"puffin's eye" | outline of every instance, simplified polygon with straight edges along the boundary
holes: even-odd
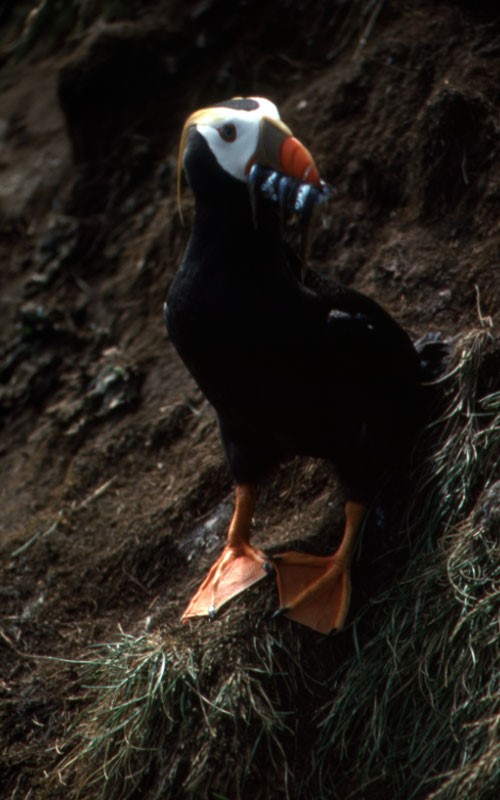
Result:
[[[231,123],[227,123],[220,127],[218,131],[220,135],[223,140],[230,143],[235,141],[237,135],[236,126]]]

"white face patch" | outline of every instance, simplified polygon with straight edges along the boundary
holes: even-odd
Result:
[[[265,98],[256,97],[251,99],[259,103],[257,108],[249,110],[243,110],[220,106],[209,109],[195,123],[196,128],[204,138],[213,154],[222,168],[228,173],[239,180],[245,182],[247,165],[256,152],[258,143],[261,123],[263,118],[280,119],[278,110],[274,103]],[[234,126],[234,140],[228,142],[223,136],[226,126]]]

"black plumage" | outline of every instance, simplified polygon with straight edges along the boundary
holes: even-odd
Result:
[[[195,219],[186,255],[169,291],[166,319],[170,337],[194,378],[217,412],[226,453],[236,482],[259,481],[281,460],[297,454],[330,458],[353,498],[369,500],[387,469],[408,450],[414,432],[418,394],[419,362],[410,338],[378,304],[362,294],[308,272],[304,286],[291,271],[275,209],[264,206],[257,230],[253,224],[246,187],[220,170],[202,137],[193,130],[186,153],[185,165],[196,199]],[[206,198],[204,188],[211,187]]]
[[[253,218],[247,186],[222,169],[204,138],[194,126],[188,134],[183,166],[196,201],[194,222],[186,254],[169,292],[165,315],[169,335],[185,364],[217,412],[223,444],[236,485],[257,485],[282,461],[296,455],[323,457],[332,463],[345,488],[345,499],[367,506],[391,473],[406,459],[414,441],[421,401],[419,358],[407,334],[376,302],[357,292],[327,280],[309,270],[302,281],[291,265],[277,212],[268,202],[260,202],[257,224]]]

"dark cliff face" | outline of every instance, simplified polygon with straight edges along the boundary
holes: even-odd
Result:
[[[91,703],[77,668],[34,656],[79,658],[90,643],[111,641],[119,629],[183,648],[194,656],[208,698],[244,662],[265,671],[255,653],[270,631],[265,613],[276,605],[271,586],[237,602],[214,626],[177,627],[177,621],[192,587],[202,576],[224,538],[230,507],[231,485],[214,416],[184,368],[163,328],[162,305],[187,243],[192,199],[184,188],[184,228],[175,209],[177,144],[184,119],[195,109],[234,95],[265,95],[277,103],[286,122],[312,152],[323,177],[337,186],[336,196],[318,220],[310,258],[313,268],[375,298],[416,338],[431,331],[454,337],[498,323],[500,27],[487,2],[324,2],[313,0],[149,2],[65,4],[77,10],[58,27],[48,15],[23,33],[23,47],[12,49],[31,3],[4,3],[0,11],[0,254],[2,274],[0,353],[1,470],[0,603],[0,735],[6,756],[0,779],[3,796],[67,798],[67,789],[57,781],[47,789],[45,770],[55,774],[69,723]],[[324,553],[337,542],[342,528],[340,494],[323,462],[297,460],[283,467],[263,492],[254,525],[259,547],[310,545]],[[272,698],[286,697],[298,720],[294,735],[284,734],[297,781],[312,767],[300,745],[317,731],[314,713],[331,700],[331,672],[354,650],[352,631],[322,644],[297,627],[277,628],[270,630],[312,678],[306,700],[299,681],[276,683],[268,671],[262,685]],[[272,782],[278,798],[286,796],[285,785],[269,768],[268,749],[246,735],[257,723],[241,717],[211,742],[211,786],[223,796],[237,796],[233,775],[242,796]],[[197,729],[168,742],[179,759],[172,798],[211,789],[196,772],[195,751],[207,730],[200,710]],[[355,580],[354,614],[394,578],[393,565],[373,570],[367,549]],[[480,370],[479,396],[490,392],[498,367],[498,347],[493,340]],[[365,791],[342,768],[335,777],[339,795]],[[161,771],[160,756],[142,785],[145,797]],[[368,623],[360,623],[358,646],[364,647],[375,633]],[[246,788],[238,752],[254,758]],[[389,778],[373,797],[397,796]],[[56,15],[63,4],[43,3],[44,13]],[[478,477],[470,503],[479,502],[482,486]],[[410,762],[403,752],[387,769]]]

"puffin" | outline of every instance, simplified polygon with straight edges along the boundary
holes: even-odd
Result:
[[[187,118],[182,131],[179,150],[178,199],[180,203],[182,172],[194,197],[194,216],[184,258],[169,288],[164,315],[170,341],[217,415],[221,440],[235,487],[235,503],[225,546],[185,609],[182,622],[204,615],[212,619],[225,604],[268,574],[276,577],[280,604],[274,616],[283,616],[323,634],[343,628],[349,609],[351,589],[350,567],[362,524],[383,485],[406,466],[418,430],[421,378],[419,357],[408,335],[378,303],[364,294],[328,279],[311,270],[298,269],[285,234],[282,215],[269,197],[254,203],[250,177],[257,168],[320,195],[325,187],[310,151],[292,133],[272,101],[262,97],[236,97],[196,111]],[[345,523],[339,548],[325,556],[293,551],[270,555],[250,544],[251,528],[259,488],[280,464],[298,455],[329,461],[342,489]]]

